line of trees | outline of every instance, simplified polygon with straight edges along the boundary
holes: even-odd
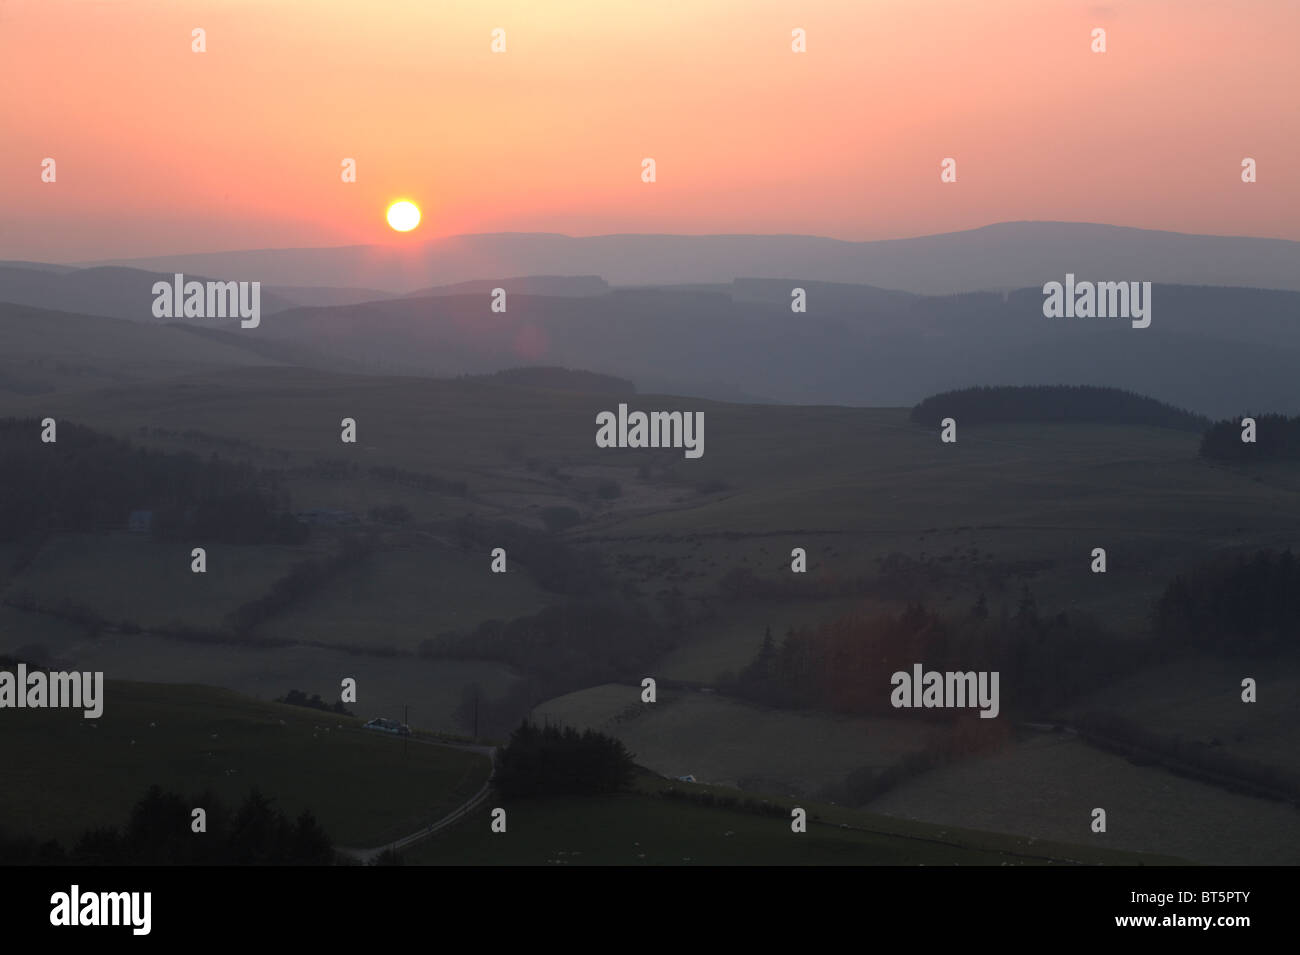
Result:
[[[1207,418],[1136,393],[1112,387],[1051,385],[1047,386],[986,386],[954,390],[927,397],[913,408],[910,419],[915,423],[937,428],[944,417],[954,417],[963,425],[997,422],[1107,422],[1132,425],[1144,425],[1200,432],[1210,423]]]
[[[277,580],[267,593],[243,604],[227,615],[226,624],[237,634],[246,634],[268,619],[322,588],[336,575],[359,564],[373,552],[374,546],[370,541],[357,537],[346,537],[341,540],[340,550],[336,555],[321,559],[313,558],[294,565],[287,575]]]
[[[1241,419],[1229,419],[1216,422],[1205,431],[1200,447],[1200,455],[1206,459],[1230,462],[1259,461],[1300,461],[1300,416],[1292,417],[1276,414],[1251,415],[1255,422],[1255,442],[1242,441],[1243,429]]]
[[[341,701],[330,703],[325,702],[318,694],[313,694],[309,698],[305,692],[297,689],[291,689],[285,696],[276,698],[275,702],[320,710],[348,716],[355,716],[356,714],[344,707]]]
[[[335,859],[330,838],[309,810],[291,819],[256,789],[233,811],[209,792],[191,799],[153,785],[134,805],[125,826],[88,829],[67,849],[60,842],[0,833],[0,864],[13,865],[330,865]],[[206,831],[194,833],[192,810],[200,806],[206,811]]]

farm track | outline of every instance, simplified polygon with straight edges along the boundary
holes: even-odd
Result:
[[[407,737],[405,741],[472,752],[487,756],[492,764],[492,771],[478,791],[466,801],[428,826],[380,846],[369,848],[355,848],[337,847],[335,851],[366,866],[387,850],[398,851],[423,840],[449,827],[471,813],[485,801],[490,791],[495,770],[496,747],[471,744],[457,744]]]

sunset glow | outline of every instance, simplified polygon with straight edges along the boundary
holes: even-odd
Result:
[[[167,251],[393,242],[391,228],[374,213],[405,192],[426,197],[421,237],[516,231],[566,233],[794,233],[860,240],[941,233],[1015,220],[1088,221],[1155,229],[1300,239],[1300,116],[1294,100],[1300,85],[1300,5],[1291,0],[1248,0],[1238,5],[1187,0],[1005,0],[841,0],[662,3],[655,0],[507,0],[494,4],[390,0],[382,15],[350,0],[162,4],[146,0],[45,0],[0,8],[0,124],[6,139],[0,154],[0,256],[68,261]],[[955,156],[961,175],[953,187],[938,182],[941,159]],[[1246,156],[1258,160],[1259,182],[1243,190],[1239,173]],[[39,180],[44,157],[58,159],[57,187]],[[1108,30],[1107,53],[1090,52],[1090,30]],[[806,30],[807,52],[791,53],[791,31]],[[657,182],[640,181],[645,157],[657,161]],[[344,158],[356,160],[356,181],[339,181]],[[206,53],[190,49],[194,28],[206,29]],[[506,32],[506,52],[491,51],[496,28]]]

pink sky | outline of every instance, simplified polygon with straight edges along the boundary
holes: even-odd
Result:
[[[61,261],[223,249],[405,242],[464,232],[545,231],[582,235],[621,232],[796,233],[871,239],[953,231],[1011,219],[1072,220],[1202,233],[1300,238],[1300,4],[1293,0],[841,0],[691,0],[521,0],[274,0],[0,0],[0,257]],[[385,205],[399,196],[414,199],[425,213],[421,228],[399,237],[383,223]],[[1246,155],[1258,160],[1259,182],[1242,184],[1239,166]],[[958,183],[940,184],[939,161],[957,159]],[[358,160],[358,183],[340,181],[342,158]],[[658,182],[640,181],[641,158],[656,158]],[[1090,52],[1092,28],[1106,28],[1108,52]],[[191,53],[192,28],[207,30],[207,53]],[[492,28],[506,29],[507,53],[490,52]],[[789,49],[794,27],[807,30],[807,54]],[[40,182],[44,157],[57,161],[57,183]]]

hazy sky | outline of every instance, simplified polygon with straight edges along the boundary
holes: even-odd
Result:
[[[1179,231],[1300,238],[1300,2],[1291,0],[738,0],[0,0],[0,257],[59,261],[219,249],[404,242],[461,232],[546,231],[583,235],[615,232],[798,233],[864,239],[917,235],[1022,219],[1091,221]],[[397,196],[419,202],[425,222],[402,237],[385,226],[383,208]],[[1258,160],[1258,183],[1242,184],[1239,166],[1246,155]],[[958,182],[939,183],[939,162],[956,158]],[[358,183],[340,181],[342,158],[357,159]],[[1107,53],[1090,52],[1092,28],[1107,29]],[[656,159],[658,182],[641,182],[642,157]],[[57,160],[57,183],[40,182],[43,158]],[[794,27],[807,30],[807,53],[790,52]],[[207,53],[190,51],[194,27],[206,29]],[[489,50],[495,27],[506,30],[506,53]]]

